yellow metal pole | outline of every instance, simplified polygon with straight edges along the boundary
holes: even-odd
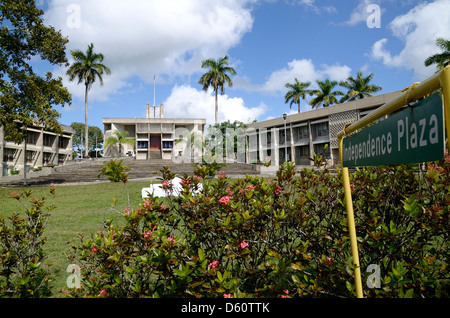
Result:
[[[343,167],[343,138],[348,135],[362,128],[384,116],[389,114],[415,101],[428,95],[442,87],[444,95],[445,115],[445,119],[446,123],[450,123],[450,68],[446,67],[443,72],[438,72],[421,83],[416,83],[407,88],[404,93],[395,99],[387,103],[356,122],[349,125],[341,132],[337,136],[338,141],[343,178],[344,191],[347,214],[351,248],[355,269],[354,273],[355,277],[355,286],[358,299],[363,297],[361,274],[357,243],[357,239],[355,223],[348,168]],[[450,145],[450,125],[446,125],[449,145]]]
[[[443,94],[444,98],[444,105],[445,125],[447,134],[447,149],[449,149],[450,151],[450,66],[449,64],[441,73],[440,80]]]
[[[357,298],[363,298],[363,293],[362,286],[361,275],[357,242],[356,228],[355,226],[354,215],[350,184],[348,168],[347,167],[343,167],[342,162],[343,162],[342,149],[343,138],[342,137],[338,139],[339,144],[341,167],[342,167],[343,179],[345,201],[347,213],[347,219],[350,238],[351,250],[353,259],[353,263],[355,266],[354,274],[355,278],[355,286]]]

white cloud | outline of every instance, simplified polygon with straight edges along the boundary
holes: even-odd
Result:
[[[302,5],[306,7],[308,9],[313,11],[313,12],[317,14],[321,14],[323,12],[329,13],[330,14],[337,13],[337,9],[332,5],[324,6],[319,6],[315,4],[316,0],[286,0],[289,3]]]
[[[288,83],[293,82],[296,77],[301,81],[314,81],[318,76],[317,71],[314,65],[311,60],[303,59],[299,60],[294,60],[288,63],[287,67],[275,71],[271,73],[266,82],[259,88],[263,91],[272,93],[285,92],[285,84]]]
[[[163,102],[166,115],[170,113],[173,118],[205,118],[208,124],[214,124],[215,118],[215,97],[212,89],[206,92],[199,90],[187,85],[175,86],[172,90],[171,95]],[[243,122],[248,122],[257,119],[267,111],[267,106],[263,104],[255,107],[247,107],[242,98],[234,97],[230,97],[226,94],[222,95],[219,94],[218,98],[219,112],[219,122],[230,120],[232,122],[236,120]]]
[[[372,57],[383,62],[386,66],[399,67],[414,71],[415,80],[421,81],[428,77],[437,70],[434,66],[425,67],[424,60],[429,56],[439,52],[435,44],[436,37],[450,38],[450,15],[446,13],[450,12],[450,2],[447,0],[437,0],[432,3],[424,3],[417,6],[405,14],[397,17],[388,25],[393,35],[404,42],[404,47],[402,51],[396,55],[391,53],[386,47],[389,40],[385,38],[378,41],[372,46]]]
[[[349,19],[342,24],[350,25],[352,26],[362,22],[366,23],[367,20],[371,12],[368,12],[368,6],[373,4],[377,4],[378,1],[370,0],[362,0],[358,5],[352,12]]]
[[[198,0],[135,0],[131,1],[108,0],[50,0],[45,15],[45,21],[69,37],[68,49],[86,50],[89,43],[94,43],[95,51],[104,53],[106,63],[111,69],[113,74],[110,81],[105,81],[105,89],[103,94],[115,91],[126,83],[126,79],[135,76],[150,83],[154,74],[160,75],[160,79],[178,76],[187,76],[200,69],[201,61],[206,58],[223,56],[232,47],[240,42],[244,34],[252,30],[253,20],[248,4],[255,0],[228,0],[220,1]],[[83,96],[75,90],[76,96]]]
[[[325,64],[320,66],[322,68],[319,72],[321,79],[326,78],[330,78],[328,79],[340,82],[338,81],[346,80],[351,74],[351,68],[345,65],[336,64],[334,65],[327,65]]]
[[[246,79],[240,77],[236,82],[236,86],[252,91],[259,91],[274,94],[284,93],[286,91],[285,84],[294,82],[295,77],[300,81],[307,82],[311,82],[311,87],[316,87],[315,81],[327,78],[338,81],[347,79],[351,75],[351,70],[349,66],[339,64],[331,65],[322,64],[318,70],[312,61],[313,60],[307,59],[296,60],[296,59],[288,63],[287,67],[275,71],[270,74],[265,83],[258,85],[248,83]]]

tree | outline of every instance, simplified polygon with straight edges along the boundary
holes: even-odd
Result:
[[[440,53],[438,53],[431,56],[426,59],[424,63],[427,67],[433,64],[437,64],[437,68],[440,70],[443,69],[446,63],[450,62],[450,40],[447,40],[443,38],[437,38],[436,41],[436,45],[443,51]]]
[[[88,129],[89,147],[88,151],[91,155],[95,155],[96,149],[102,148],[103,144],[103,132],[99,127],[95,126],[89,126]],[[73,122],[71,125],[75,132],[73,135],[73,149],[79,151],[83,149],[85,145],[84,141],[85,137],[85,124],[77,122]]]
[[[232,67],[228,66],[228,56],[226,56],[217,60],[211,59],[204,60],[202,63],[202,68],[209,69],[209,71],[202,75],[198,83],[202,85],[205,92],[209,89],[210,85],[214,89],[215,95],[215,123],[218,124],[218,91],[220,87],[221,94],[224,94],[224,87],[226,83],[229,87],[233,87],[233,83],[227,72],[231,75],[236,75],[236,71]]]
[[[45,76],[39,76],[27,62],[33,58],[34,62],[38,61],[35,57],[39,57],[41,62],[48,62],[52,66],[61,66],[67,63],[65,49],[68,39],[63,37],[60,32],[49,26],[44,25],[42,17],[44,12],[35,7],[35,1],[15,0],[5,0],[0,2],[0,126],[3,126],[6,140],[21,143],[25,137],[24,125],[29,126],[37,123],[43,125],[48,129],[61,134],[62,132],[58,119],[61,115],[52,106],[70,104],[71,98],[69,91],[62,85],[62,78],[53,78],[52,72],[47,72]]]
[[[118,132],[120,131],[115,130],[114,133],[115,136],[111,136],[106,140],[105,145],[105,149],[112,146],[117,146],[118,148],[119,156],[121,156],[122,152],[122,146],[126,144],[133,146],[134,146],[135,142],[136,141],[132,138],[127,138],[128,134],[128,131]]]
[[[366,77],[363,77],[362,73],[358,71],[356,78],[350,77],[345,81],[341,81],[339,85],[348,89],[348,92],[341,98],[340,102],[356,100],[357,99],[361,99],[372,96],[371,94],[379,91],[382,89],[380,86],[374,85],[369,84],[375,74],[371,74]]]
[[[235,158],[227,158],[230,159],[234,159],[244,161],[244,158],[242,158],[242,154],[244,154],[246,149],[245,130],[248,126],[248,125],[242,122],[236,120],[232,122],[228,120],[223,122],[214,124],[215,125],[209,125],[207,134],[205,142],[208,143],[217,141],[217,145],[222,145],[223,149],[223,155],[230,155],[230,153],[227,154],[227,150],[230,152],[234,152]],[[215,135],[220,132],[222,134],[222,138]]]
[[[311,95],[312,91],[308,89],[311,83],[309,82],[299,82],[297,78],[295,78],[295,83],[293,84],[289,83],[285,84],[285,88],[291,89],[286,93],[285,98],[285,103],[286,103],[290,102],[290,106],[291,108],[294,103],[298,104],[298,113],[300,113],[300,103],[301,99],[305,100],[307,94]]]
[[[310,101],[310,105],[314,108],[319,108],[322,104],[324,108],[333,104],[337,104],[338,100],[336,96],[344,95],[344,93],[340,91],[335,91],[334,88],[338,85],[338,81],[330,81],[328,78],[324,81],[317,80],[316,82],[320,89],[312,90],[312,94],[316,96]]]
[[[78,84],[84,83],[85,87],[85,155],[88,156],[89,143],[88,132],[88,92],[98,77],[101,85],[103,85],[103,73],[110,75],[111,73],[110,69],[102,63],[104,58],[103,54],[94,52],[94,45],[91,43],[85,53],[79,50],[71,51],[71,54],[75,61],[69,68],[67,72],[70,81],[72,81],[76,78],[78,78]]]

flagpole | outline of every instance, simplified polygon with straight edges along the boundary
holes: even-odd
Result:
[[[153,106],[156,106],[155,99],[155,91],[156,93],[155,88],[155,80],[156,76],[154,74],[154,101]]]

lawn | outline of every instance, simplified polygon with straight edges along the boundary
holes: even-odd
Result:
[[[127,194],[124,184],[120,183],[104,183],[88,185],[62,186],[57,186],[54,202],[56,208],[51,213],[45,233],[47,240],[45,247],[47,255],[47,265],[51,273],[53,297],[62,297],[61,289],[66,285],[66,280],[69,274],[66,270],[69,263],[67,256],[71,252],[73,243],[78,242],[78,234],[82,233],[87,234],[98,231],[103,229],[103,220],[119,221],[120,215],[111,209],[113,198],[117,198],[116,209],[120,211],[126,207],[128,201]],[[0,215],[7,216],[21,208],[22,204],[11,197],[10,192],[22,192],[25,188],[0,188]],[[149,182],[127,182],[127,188],[129,193],[131,206],[136,206],[141,203],[141,188],[149,186]],[[45,196],[49,198],[48,202],[50,205],[49,187],[31,187],[33,197],[40,197]]]

